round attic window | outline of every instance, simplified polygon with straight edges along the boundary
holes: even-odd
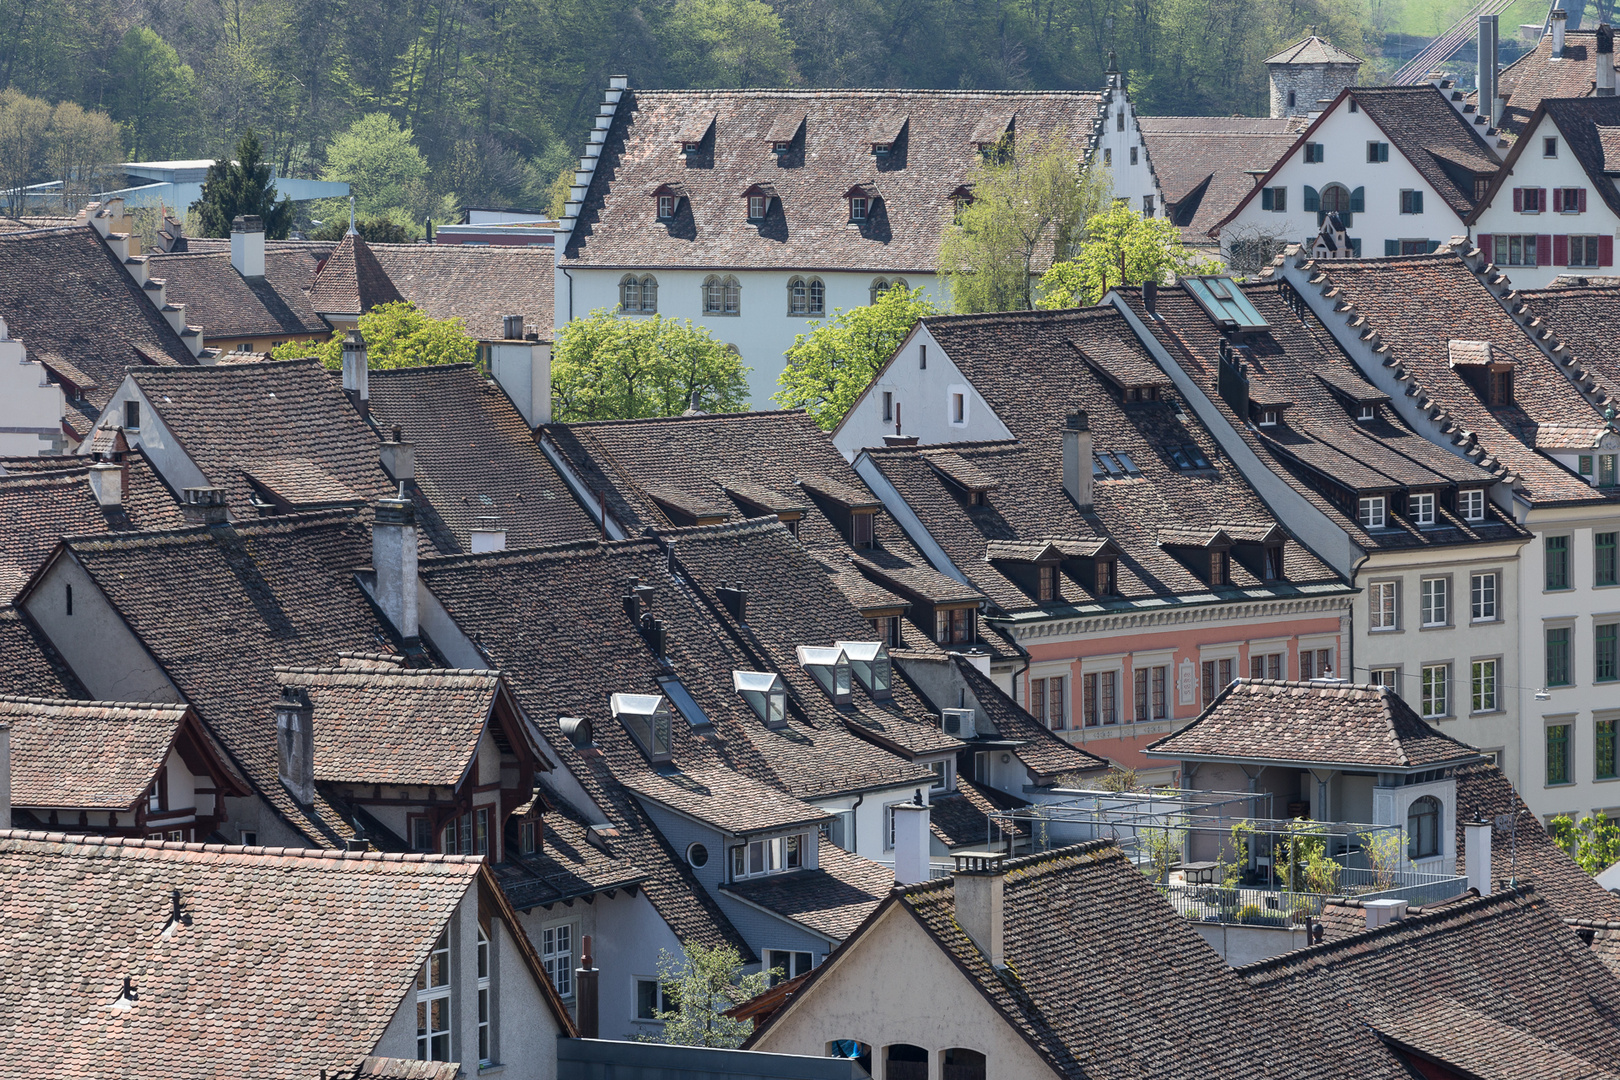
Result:
[[[689,862],[693,867],[700,868],[705,866],[709,860],[709,854],[705,845],[701,843],[693,843],[688,848],[686,853]]]

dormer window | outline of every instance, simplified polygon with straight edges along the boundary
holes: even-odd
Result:
[[[1058,598],[1057,580],[1058,576],[1058,565],[1049,563],[1038,565],[1037,600],[1044,603],[1053,601]]]
[[[1274,427],[1278,425],[1280,416],[1280,411],[1275,409],[1262,409],[1260,425],[1266,427]]]
[[[843,650],[836,647],[832,648],[799,646],[796,650],[798,662],[816,681],[833,702],[840,705],[847,704],[851,701],[851,670],[849,661]]]
[[[768,729],[778,729],[786,726],[786,686],[779,674],[768,672],[733,671],[733,688]]]
[[[791,148],[791,141],[773,141],[771,149],[773,154],[779,156],[783,155],[789,152]]]
[[[672,756],[671,728],[672,714],[669,703],[662,695],[623,694],[615,693],[610,700],[611,711],[649,760],[656,764],[670,761]]]
[[[875,158],[881,161],[890,157],[895,151],[896,145],[902,137],[907,124],[907,117],[903,115],[882,115],[874,118],[866,140]]]
[[[863,196],[852,196],[849,201],[849,218],[851,222],[859,222],[867,219],[868,205],[868,199]]]
[[[853,642],[837,641],[834,645],[843,651],[848,660],[853,674],[874,700],[884,700],[892,697],[891,683],[892,675],[891,661],[885,645],[880,642]]]
[[[683,141],[681,144],[681,151],[684,157],[689,157],[694,156],[700,152],[701,146],[701,141]]]
[[[1362,527],[1368,529],[1381,529],[1386,527],[1387,505],[1385,496],[1360,497],[1358,504],[1358,520]]]
[[[935,608],[936,640],[939,644],[971,644],[975,641],[974,607]]]
[[[875,157],[882,158],[888,157],[893,152],[893,143],[876,142],[872,144],[872,152]]]
[[[677,197],[670,194],[665,194],[657,196],[657,216],[660,221],[668,221],[673,219],[676,215]]]
[[[1209,583],[1213,588],[1230,585],[1230,553],[1226,550],[1219,549],[1209,552]]]
[[[1284,547],[1279,544],[1265,546],[1263,554],[1263,580],[1270,582],[1283,580],[1284,574]]]
[[[1514,373],[1511,365],[1493,365],[1488,374],[1489,404],[1493,407],[1511,407],[1514,403]]]
[[[1359,406],[1357,417],[1358,422],[1370,422],[1376,419],[1376,406],[1371,404],[1363,404]]]
[[[1485,491],[1481,489],[1466,489],[1459,492],[1458,496],[1459,514],[1466,522],[1482,522],[1485,518]]]
[[[1422,493],[1413,493],[1409,498],[1409,511],[1412,522],[1420,527],[1431,526],[1435,523],[1435,505],[1436,497],[1431,491]]]
[[[851,540],[852,546],[858,549],[871,549],[874,545],[874,527],[875,513],[869,512],[855,512],[851,518]]]
[[[770,200],[767,196],[755,194],[747,197],[747,212],[749,221],[754,222],[763,221],[766,217]]]
[[[1117,571],[1117,560],[1113,558],[1096,558],[1095,563],[1095,595],[1100,596],[1113,596],[1118,594]]]

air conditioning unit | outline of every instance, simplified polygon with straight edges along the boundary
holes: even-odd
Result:
[[[965,740],[974,738],[976,733],[975,728],[975,709],[943,709],[941,713],[942,727],[946,733]]]

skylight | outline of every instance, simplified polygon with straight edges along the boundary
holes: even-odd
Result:
[[[1131,476],[1140,476],[1141,472],[1128,455],[1123,452],[1116,452],[1116,456],[1127,474]]]
[[[803,668],[814,677],[825,693],[837,704],[848,704],[851,699],[851,670],[847,656],[841,648],[799,646],[796,650],[798,661]]]
[[[854,675],[873,698],[881,700],[892,697],[891,683],[892,675],[891,662],[886,648],[882,642],[855,642],[839,641],[834,644],[845,653]]]
[[[705,728],[711,726],[711,721],[679,679],[672,677],[662,677],[657,680],[665,694],[692,728]]]
[[[785,706],[786,702],[786,685],[778,674],[770,672],[757,672],[734,670],[733,675],[734,688],[769,730],[786,726]]]
[[[1269,324],[1248,299],[1241,289],[1230,277],[1212,276],[1208,277],[1188,277],[1182,279],[1187,290],[1221,328],[1226,330],[1253,331],[1268,329]]]
[[[1211,468],[1210,464],[1195,445],[1172,446],[1167,450],[1176,468],[1181,470],[1204,469]]]
[[[638,744],[641,750],[654,762],[668,762],[671,757],[671,726],[672,716],[668,702],[662,695],[616,694],[611,696],[611,709],[615,717]]]

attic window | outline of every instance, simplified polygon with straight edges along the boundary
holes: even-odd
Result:
[[[733,688],[755,713],[768,729],[778,729],[786,726],[786,693],[785,684],[780,675],[770,672],[733,671]]]
[[[817,682],[823,690],[835,704],[848,704],[851,700],[851,667],[848,659],[842,648],[832,648],[799,646],[796,650],[798,662]]]
[[[860,549],[871,549],[874,545],[874,525],[875,513],[869,512],[857,512],[852,514],[851,523],[851,542],[853,547]]]
[[[1413,523],[1419,526],[1432,526],[1435,522],[1435,509],[1436,497],[1433,492],[1412,493],[1409,498],[1409,512]]]
[[[764,220],[767,214],[770,201],[769,197],[761,194],[753,194],[748,196],[747,203],[747,215],[749,221],[755,222]]]
[[[1209,584],[1215,587],[1230,585],[1230,552],[1220,549],[1209,552]]]
[[[874,142],[872,145],[872,152],[875,157],[881,158],[889,156],[893,150],[893,142]]]
[[[1038,566],[1037,601],[1045,603],[1058,599],[1057,578],[1059,567],[1055,564],[1047,563]]]
[[[669,762],[672,756],[671,729],[672,715],[668,701],[661,695],[622,694],[616,693],[611,696],[610,705],[612,713],[634,740],[645,755],[654,763]]]
[[[1182,445],[1169,448],[1168,452],[1175,467],[1180,470],[1206,469],[1211,467],[1208,461],[1197,447],[1193,445]]]
[[[1098,596],[1113,596],[1118,594],[1117,571],[1117,560],[1111,557],[1100,557],[1095,560],[1095,586],[1094,593]]]
[[[675,218],[678,200],[677,196],[670,194],[662,194],[657,197],[657,216],[660,221],[668,221]]]
[[[1284,574],[1284,548],[1280,543],[1265,546],[1263,554],[1263,580],[1270,582],[1283,580]]]
[[[1261,418],[1261,426],[1277,426],[1279,422],[1280,412],[1275,409],[1267,409],[1262,411]]]
[[[1376,419],[1376,406],[1371,404],[1364,404],[1359,407],[1357,420],[1361,422],[1368,422]]]
[[[657,680],[660,687],[675,707],[693,728],[707,728],[711,726],[711,721],[686,688],[678,679],[671,677],[662,677]]]
[[[1476,488],[1459,491],[1459,509],[1464,520],[1471,522],[1479,522],[1485,519],[1485,490]]]
[[[890,657],[884,644],[880,642],[855,642],[837,641],[834,645],[843,651],[848,660],[854,676],[876,701],[892,698],[891,682],[892,674]]]
[[[1501,366],[1494,366],[1488,373],[1488,395],[1490,407],[1509,407],[1514,405],[1514,387],[1513,370],[1511,365]]]
[[[849,221],[854,222],[859,222],[867,219],[868,211],[868,199],[863,196],[852,196],[849,200]]]
[[[124,403],[124,428],[128,430],[140,430],[140,402],[135,400],[129,400]]]

